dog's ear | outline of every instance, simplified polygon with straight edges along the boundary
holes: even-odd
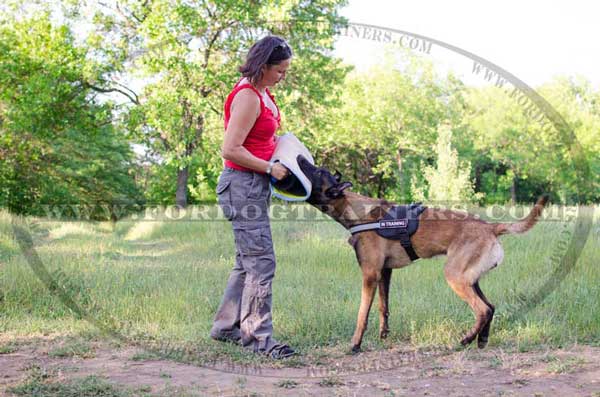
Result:
[[[375,219],[380,219],[387,215],[389,211],[393,208],[393,205],[385,200],[382,200],[378,203],[369,211],[369,215]]]
[[[334,177],[338,183],[341,182],[342,177],[341,173],[337,170],[336,169],[334,176]]]
[[[378,205],[377,204],[369,213],[369,215],[375,219],[379,219],[383,218],[386,213],[386,212],[382,206]]]
[[[332,199],[336,199],[342,196],[345,189],[346,189],[353,186],[351,182],[345,182],[338,184],[328,189],[325,193],[326,196]]]

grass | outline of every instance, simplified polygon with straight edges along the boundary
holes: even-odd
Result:
[[[8,391],[17,396],[57,397],[74,397],[83,396],[106,397],[128,397],[133,395],[129,391],[120,389],[104,380],[95,376],[88,376],[88,377],[67,383],[51,382],[45,382],[39,379],[34,378],[18,386],[9,389]]]
[[[336,377],[327,377],[325,378],[324,378],[318,382],[319,386],[324,387],[333,387],[345,385],[343,381]]]
[[[160,355],[155,354],[151,352],[143,351],[139,352],[136,352],[131,358],[132,361],[146,361],[160,359]]]
[[[168,386],[157,393],[152,393],[152,388],[146,385],[133,389],[129,387],[113,384],[100,377],[92,375],[84,378],[78,378],[66,383],[61,382],[56,379],[47,380],[42,378],[30,377],[24,382],[7,390],[13,396],[58,397],[127,397],[191,397],[198,396],[199,394],[181,390],[177,388]]]
[[[83,396],[90,397],[194,397],[202,395],[192,390],[186,390],[171,385],[167,385],[153,393],[151,385],[144,385],[133,387],[113,383],[100,376],[91,375],[66,381],[60,377],[60,371],[47,369],[38,365],[32,365],[27,368],[27,376],[20,384],[8,388],[7,392],[12,396],[59,397],[79,397]]]
[[[128,390],[116,386],[97,376],[88,376],[84,378],[77,379],[67,383],[61,382],[57,379],[57,374],[37,365],[33,365],[28,368],[27,378],[19,385],[8,388],[8,392],[16,396],[57,397],[76,397],[83,396],[106,397],[131,397],[132,395]]]
[[[10,354],[15,352],[18,351],[18,348],[16,344],[12,343],[8,342],[10,343],[7,343],[0,345],[0,354]]]
[[[115,225],[108,223],[65,222],[29,218],[23,219],[0,211],[0,332],[15,337],[34,335],[57,335],[88,339],[103,337],[102,329],[116,331],[130,340],[153,346],[173,357],[178,357],[176,347],[184,347],[197,359],[207,362],[224,359],[237,363],[260,363],[264,360],[233,345],[216,343],[207,336],[234,260],[234,247],[231,226],[225,221],[148,221],[122,220]],[[534,292],[549,278],[554,267],[551,258],[564,235],[574,225],[543,221],[526,235],[502,237],[505,254],[504,262],[480,282],[482,289],[497,308],[489,345],[526,351],[549,345],[600,344],[600,312],[598,305],[600,282],[597,254],[600,248],[600,226],[597,218],[583,252],[573,269],[552,293],[529,311],[513,315],[520,302],[519,295]],[[318,359],[347,351],[353,331],[360,299],[361,274],[352,249],[346,242],[348,233],[335,222],[321,219],[313,222],[273,221],[272,228],[277,258],[277,272],[273,287],[275,337],[291,345],[306,356]],[[472,312],[449,288],[443,276],[443,257],[420,261],[404,269],[393,271],[390,295],[390,335],[385,342],[378,339],[378,309],[374,304],[363,347],[368,350],[380,350],[396,344],[407,344],[421,348],[453,348],[473,322]],[[40,281],[23,256],[13,235],[11,220],[30,229],[37,253],[55,282],[86,312],[83,317],[70,309]],[[86,354],[85,344],[71,350],[57,351],[52,354]]]
[[[87,358],[91,358],[96,357],[92,347],[88,343],[84,341],[76,341],[69,341],[63,345],[52,348],[48,353],[48,356],[52,358],[67,358],[74,357]]]
[[[288,389],[296,388],[299,384],[299,383],[293,380],[289,379],[284,379],[280,381],[278,381],[275,385],[278,387]]]
[[[574,372],[580,368],[584,363],[585,365],[585,360],[575,357],[570,357],[563,360],[557,359],[553,361],[547,365],[546,370],[550,373],[560,374],[561,373],[569,373]]]

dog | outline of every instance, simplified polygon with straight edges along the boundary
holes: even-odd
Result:
[[[544,195],[537,202],[529,214],[517,223],[488,223],[470,214],[446,209],[425,208],[420,216],[418,229],[410,238],[414,252],[421,258],[429,258],[439,255],[447,255],[447,260],[444,269],[445,278],[454,292],[471,307],[477,321],[460,342],[465,347],[477,337],[478,347],[483,349],[487,344],[495,308],[484,295],[479,285],[480,277],[502,262],[504,253],[498,237],[504,234],[523,233],[534,227],[549,197]],[[361,300],[355,331],[351,341],[353,354],[360,351],[364,333],[367,327],[369,313],[376,289],[379,289],[380,338],[385,339],[389,332],[388,321],[389,317],[388,300],[392,269],[405,267],[411,263],[411,259],[400,241],[384,238],[371,230],[351,235],[348,242],[354,249],[363,277]],[[325,168],[315,166],[300,155],[297,159],[300,168],[312,183],[312,190],[307,202],[333,218],[347,229],[357,225],[380,220],[394,204],[385,200],[367,197],[347,190],[352,184],[341,180],[339,172],[333,174]]]

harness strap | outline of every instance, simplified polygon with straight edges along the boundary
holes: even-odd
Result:
[[[412,262],[420,258],[416,253],[413,248],[406,228],[401,228],[400,234],[400,240],[401,244],[405,249]],[[349,231],[353,235],[360,232],[385,228],[390,228],[390,226],[384,225],[378,221],[379,222],[374,222],[362,224],[350,227]]]
[[[349,229],[350,233],[353,234],[364,231],[378,229],[380,228],[379,223],[380,222],[373,222],[371,223],[367,223],[359,225],[354,226]]]
[[[410,238],[406,230],[402,230],[400,233],[400,240],[401,244],[405,249],[411,260],[412,261],[413,261],[419,258],[419,257],[414,250],[410,240]]]

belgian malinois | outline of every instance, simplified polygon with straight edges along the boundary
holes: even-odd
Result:
[[[484,295],[479,286],[479,279],[488,271],[501,263],[504,254],[498,237],[503,234],[524,233],[535,225],[548,199],[543,195],[525,218],[515,223],[489,223],[467,213],[445,209],[426,208],[420,216],[418,229],[410,238],[414,250],[419,258],[428,258],[438,255],[447,255],[447,261],[444,267],[445,278],[454,292],[472,308],[476,318],[474,326],[461,341],[461,345],[468,345],[477,337],[479,349],[486,346],[495,308]],[[379,288],[380,338],[386,338],[389,332],[388,323],[388,297],[392,269],[404,267],[412,262],[400,241],[383,238],[374,231],[365,231],[351,236],[349,242],[354,249],[363,275],[362,293],[356,328],[352,340],[352,352],[359,352],[363,336],[367,326],[369,313],[377,287]],[[394,204],[385,200],[367,197],[345,190],[353,185],[349,182],[343,182],[339,173],[333,174],[326,169],[314,166],[300,155],[297,162],[312,184],[312,193],[307,201],[348,229],[356,225],[380,220]]]

